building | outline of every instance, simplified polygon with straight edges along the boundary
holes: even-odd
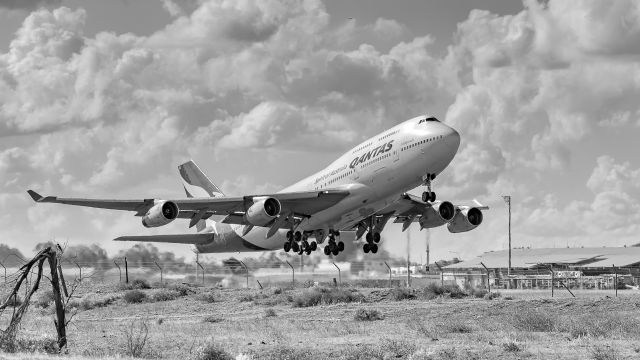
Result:
[[[487,271],[485,267],[489,270],[489,280],[492,286],[507,288],[550,288],[552,281],[555,287],[604,288],[613,288],[616,279],[629,285],[634,285],[640,283],[640,247],[602,247],[600,248],[546,248],[534,249],[526,248],[512,249],[511,268],[511,276],[508,271],[508,250],[487,252],[473,259],[450,265],[445,267],[442,275],[444,281],[454,281],[461,286],[479,287],[487,285]]]

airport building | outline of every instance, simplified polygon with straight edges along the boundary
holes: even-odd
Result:
[[[542,248],[538,249],[524,248],[512,249],[511,264],[511,272],[508,271],[509,255],[508,250],[487,252],[473,259],[443,267],[442,277],[443,281],[454,282],[463,287],[481,287],[487,285],[487,276],[492,287],[500,288],[543,289],[550,288],[552,283],[556,287],[562,287],[588,289],[613,289],[617,281],[618,287],[633,287],[640,283],[640,247],[603,247],[599,248]]]

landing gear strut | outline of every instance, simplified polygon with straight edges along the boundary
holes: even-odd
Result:
[[[433,202],[436,200],[436,196],[435,192],[431,191],[431,181],[435,179],[436,175],[434,174],[426,174],[424,178],[424,184],[427,188],[428,191],[423,192],[422,195],[422,201],[426,203],[427,202]]]

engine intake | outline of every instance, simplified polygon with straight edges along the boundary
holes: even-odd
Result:
[[[149,209],[147,213],[143,216],[142,221],[143,226],[147,227],[147,228],[163,226],[171,222],[176,219],[179,213],[179,209],[177,205],[173,202],[169,201],[158,201],[153,207]]]
[[[482,223],[483,219],[483,215],[480,209],[471,207],[463,210],[458,211],[451,222],[447,226],[449,231],[453,233],[457,233],[469,231],[474,229]]]
[[[254,198],[254,203],[246,212],[245,217],[246,221],[255,226],[265,226],[279,215],[281,211],[281,204],[276,198],[268,197],[262,198]]]
[[[430,208],[426,210],[424,214],[420,217],[419,222],[422,228],[432,228],[441,226],[450,221],[455,215],[455,208],[453,204],[447,201],[444,201],[439,203],[435,204]]]

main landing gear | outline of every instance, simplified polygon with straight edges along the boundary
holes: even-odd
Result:
[[[380,233],[376,231],[373,223],[375,218],[372,216],[370,222],[369,230],[365,237],[366,242],[363,247],[364,254],[370,252],[375,254],[378,250],[378,246],[377,243],[379,243],[381,239]]]
[[[297,231],[295,232],[291,230],[286,233],[287,240],[284,244],[284,251],[288,252],[292,250],[300,255],[305,253],[309,256],[313,250],[314,252],[317,248],[317,242],[313,241],[309,243],[308,240],[308,234]]]
[[[431,181],[435,179],[436,175],[434,174],[426,174],[424,178],[424,184],[427,188],[428,191],[423,192],[422,195],[422,201],[426,203],[427,202],[433,202],[436,200],[436,196],[435,192],[431,191]]]
[[[339,240],[340,235],[339,231],[330,230],[328,238],[328,243],[324,249],[324,254],[328,256],[328,255],[332,255],[337,256],[340,252],[344,251],[344,243]]]

